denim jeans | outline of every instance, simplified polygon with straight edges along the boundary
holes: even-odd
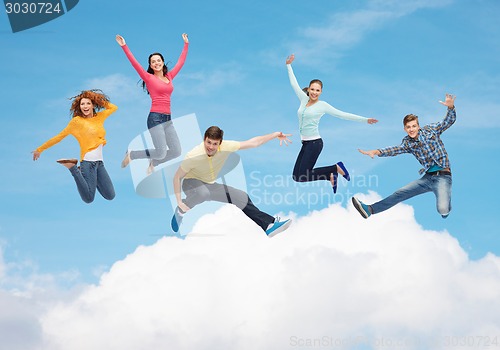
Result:
[[[83,201],[87,203],[94,202],[96,188],[104,198],[111,201],[115,196],[115,191],[111,180],[106,170],[102,161],[84,161],[86,160],[80,162],[80,169],[76,165],[69,169],[74,178],[80,195]]]
[[[154,112],[150,112],[147,121],[147,125],[155,148],[130,152],[130,159],[141,159],[148,158],[152,160],[154,166],[163,163],[180,156],[181,152],[181,148],[179,140],[170,115]]]
[[[307,182],[321,180],[330,180],[330,175],[338,173],[336,165],[314,168],[314,167],[323,147],[323,142],[321,138],[307,141],[302,141],[302,146],[296,161],[293,171],[292,177],[295,182]]]
[[[418,195],[429,192],[433,192],[436,197],[436,202],[437,210],[444,218],[451,212],[451,199],[452,179],[452,175],[434,175],[426,174],[421,178],[414,181],[396,191],[391,195],[380,201],[371,205],[372,212],[373,214],[382,212],[401,202]]]
[[[265,231],[267,229],[268,225],[274,222],[274,217],[266,213],[259,210],[250,199],[247,193],[233,187],[217,183],[209,184],[197,179],[183,179],[182,188],[187,197],[182,201],[190,208],[191,208],[206,201],[216,201],[226,203],[232,203],[242,210],[245,214]]]

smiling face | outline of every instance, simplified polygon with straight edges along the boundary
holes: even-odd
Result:
[[[82,113],[82,116],[86,118],[91,117],[94,115],[94,106],[92,102],[89,98],[82,98],[80,101],[80,109]]]
[[[161,56],[157,54],[153,54],[150,58],[149,62],[150,64],[151,70],[152,68],[155,73],[158,72],[163,72],[164,61]]]
[[[407,122],[404,126],[404,128],[409,137],[413,138],[415,139],[418,135],[418,133],[420,129],[419,125],[418,120],[414,120]]]
[[[214,156],[217,152],[222,140],[217,140],[211,139],[207,137],[206,139],[205,137],[204,144],[205,150],[207,155],[210,157]]]
[[[318,100],[322,92],[322,87],[320,83],[318,82],[311,82],[308,89],[308,93],[310,101],[315,102]]]

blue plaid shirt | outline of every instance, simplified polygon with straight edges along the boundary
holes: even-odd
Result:
[[[422,174],[432,166],[436,165],[442,168],[450,168],[449,158],[440,136],[447,129],[456,122],[456,113],[454,108],[448,110],[446,117],[440,122],[427,125],[423,127],[419,130],[418,136],[414,139],[407,135],[403,139],[401,145],[379,149],[380,153],[379,157],[395,156],[404,153],[412,153],[423,167],[418,173]]]

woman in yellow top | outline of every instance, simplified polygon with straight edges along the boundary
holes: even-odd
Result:
[[[58,134],[33,151],[33,160],[37,160],[43,151],[56,144],[69,135],[73,135],[79,143],[81,152],[80,157],[80,167],[77,167],[78,159],[60,159],[56,161],[68,168],[75,180],[78,190],[83,201],[87,203],[93,202],[96,190],[107,200],[112,200],[115,196],[114,188],[111,180],[104,166],[102,148],[106,143],[105,136],[104,121],[113,113],[117,110],[117,106],[111,103],[106,95],[99,90],[87,90],[72,98],[73,102],[70,109],[72,115],[72,119],[64,129]]]

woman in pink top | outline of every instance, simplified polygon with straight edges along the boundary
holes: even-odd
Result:
[[[149,158],[150,164],[147,170],[148,174],[152,173],[156,165],[163,163],[180,156],[181,152],[181,148],[179,140],[171,119],[170,101],[173,90],[173,80],[184,64],[187,55],[189,42],[187,34],[183,33],[182,37],[184,41],[184,47],[179,59],[173,68],[170,71],[165,64],[163,56],[159,53],[152,53],[149,57],[147,71],[141,66],[135,58],[126,44],[125,39],[119,35],[116,36],[116,41],[122,48],[133,67],[137,72],[143,81],[143,88],[147,91],[151,98],[152,104],[147,121],[147,125],[155,148],[135,151],[127,151],[125,157],[122,162],[122,167],[126,167],[131,160]]]

